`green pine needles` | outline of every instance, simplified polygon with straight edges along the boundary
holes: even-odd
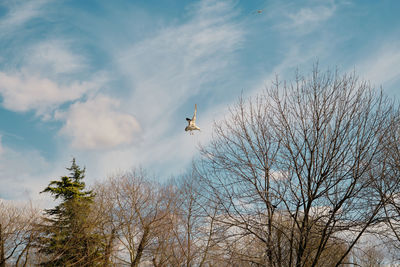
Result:
[[[55,208],[45,210],[45,223],[41,225],[42,231],[42,235],[39,242],[40,250],[47,257],[42,261],[41,266],[100,266],[102,245],[100,239],[94,230],[96,225],[91,216],[91,211],[94,195],[92,191],[85,191],[85,184],[83,180],[85,176],[85,168],[81,169],[73,158],[71,167],[66,169],[70,172],[69,176],[64,176],[59,180],[51,181],[47,187],[41,192],[51,194],[55,200],[58,199],[61,201]]]

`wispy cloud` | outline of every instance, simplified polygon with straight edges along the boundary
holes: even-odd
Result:
[[[188,16],[184,23],[167,25],[145,39],[126,47],[122,46],[112,53],[116,67],[115,72],[124,78],[131,92],[123,97],[111,96],[106,94],[94,95],[85,100],[80,100],[61,113],[58,118],[65,123],[60,132],[71,140],[72,147],[64,151],[64,159],[72,154],[84,161],[92,177],[102,178],[106,174],[119,169],[128,169],[134,165],[149,167],[157,165],[153,172],[164,176],[184,170],[190,163],[200,141],[208,140],[214,116],[209,113],[204,105],[199,105],[198,118],[200,125],[206,127],[202,132],[194,136],[187,135],[184,129],[186,125],[185,116],[191,116],[196,98],[196,97],[225,88],[208,87],[211,83],[219,81],[226,74],[232,72],[232,67],[235,63],[236,52],[241,48],[245,33],[241,24],[237,23],[234,3],[230,1],[213,1],[207,0],[188,7]],[[189,114],[182,114],[181,110],[188,110]],[[226,107],[226,101],[222,106]]]
[[[84,56],[71,52],[72,42],[64,39],[51,39],[49,40],[45,40],[33,45],[25,51],[24,60],[24,67],[29,70],[49,75],[56,75],[74,73],[84,70],[87,66]]]
[[[230,1],[221,1],[207,0],[188,7],[188,20],[183,24],[165,26],[152,36],[114,54],[115,61],[119,71],[127,77],[133,91],[130,97],[120,103],[127,109],[130,108],[140,123],[142,129],[140,144],[129,152],[123,149],[119,157],[117,151],[112,152],[112,157],[131,162],[136,158],[138,163],[146,165],[151,162],[158,164],[169,161],[171,151],[174,151],[174,161],[181,159],[175,168],[179,168],[191,160],[197,142],[191,138],[186,141],[184,131],[186,114],[176,114],[184,107],[189,107],[192,114],[196,97],[225,89],[208,86],[214,82],[218,82],[226,74],[232,72],[235,61],[236,52],[240,49],[245,35],[244,26],[236,21],[237,12],[234,3]],[[204,114],[205,110],[204,105],[199,112]]]
[[[240,46],[244,33],[240,25],[234,22],[234,11],[231,2],[212,1],[206,0],[192,7],[193,17],[186,24],[166,27],[152,37],[135,44],[126,50],[116,53],[115,57],[120,70],[128,76],[134,90],[132,97],[133,105],[144,120],[153,123],[161,116],[168,117],[189,99],[200,92],[204,93],[216,89],[203,86],[219,77],[234,59],[234,53]]]
[[[269,18],[273,23],[275,28],[281,31],[289,31],[293,34],[298,35],[302,35],[307,34],[322,26],[324,22],[331,18],[334,14],[337,8],[336,4],[332,1],[321,1],[317,3],[313,2],[308,6],[304,6],[283,4],[279,4],[273,5],[266,8],[270,8],[274,11],[269,13]]]
[[[330,18],[333,14],[336,9],[334,5],[329,6],[319,6],[312,8],[301,8],[298,12],[292,13],[288,13],[287,16],[289,18],[289,22],[286,24],[281,25],[286,28],[292,28],[298,31],[304,31],[308,28],[313,27],[317,24],[322,22]]]
[[[379,49],[369,55],[364,57],[356,66],[356,71],[360,74],[361,78],[365,80],[369,80],[372,84],[376,86],[387,85],[395,81],[400,80],[400,51],[398,48],[400,44],[400,40],[388,41],[383,42]]]
[[[14,32],[15,28],[19,27],[33,18],[37,17],[44,9],[44,5],[50,1],[48,0],[19,0],[21,1],[4,0],[0,5],[4,6],[7,10],[6,15],[0,19],[0,35],[10,34]]]

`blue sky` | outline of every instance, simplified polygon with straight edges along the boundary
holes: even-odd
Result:
[[[49,0],[1,0],[0,8],[0,199],[39,199],[39,193],[50,181],[64,175],[73,156],[79,164],[86,166],[88,184],[133,167],[142,166],[161,179],[183,172],[197,154],[198,143],[206,144],[211,137],[213,121],[223,118],[242,92],[245,96],[257,94],[270,84],[276,74],[285,79],[292,79],[296,68],[307,74],[317,60],[322,68],[338,68],[342,73],[355,70],[361,79],[368,80],[377,88],[381,86],[390,97],[400,97],[400,2],[396,0],[373,0],[243,1],[206,0],[202,1],[139,1],[117,0],[113,1]],[[192,115],[194,103],[198,103],[198,123],[203,131],[192,136],[183,131],[186,125],[185,118]]]

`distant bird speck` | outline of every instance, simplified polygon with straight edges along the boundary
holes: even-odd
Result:
[[[265,11],[263,9],[259,9],[254,11],[253,12],[252,10],[250,14],[253,15],[258,15],[263,13]]]

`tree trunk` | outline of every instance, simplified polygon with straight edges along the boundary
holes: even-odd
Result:
[[[105,267],[109,266],[110,260],[111,255],[112,251],[113,242],[116,235],[116,233],[115,235],[116,230],[114,227],[111,232],[110,238],[107,244],[105,251],[103,267]]]
[[[145,247],[145,245],[147,242],[148,237],[150,230],[150,228],[149,227],[145,227],[144,230],[143,235],[139,244],[136,255],[134,260],[131,264],[131,267],[138,267]]]

